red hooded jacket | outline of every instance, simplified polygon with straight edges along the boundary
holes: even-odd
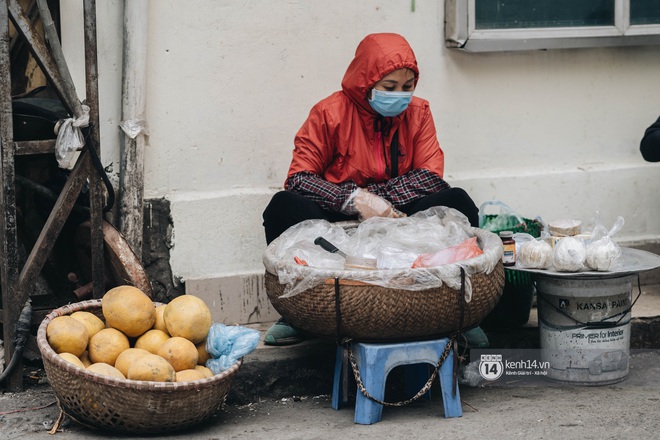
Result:
[[[390,161],[390,145],[397,130],[399,143],[398,170],[399,177],[414,169],[425,169],[442,178],[444,170],[444,155],[439,145],[428,101],[414,96],[406,110],[396,117],[384,118],[376,113],[368,103],[367,97],[374,85],[384,76],[397,69],[410,68],[418,79],[419,73],[416,59],[412,49],[404,38],[397,34],[372,34],[364,38],[357,48],[355,55],[342,80],[342,90],[334,93],[314,106],[305,122],[295,137],[293,157],[287,178],[301,172],[316,174],[329,182],[336,184],[352,180],[360,187],[388,180],[392,175],[386,171]],[[377,131],[379,117],[379,125],[390,125],[389,130]]]

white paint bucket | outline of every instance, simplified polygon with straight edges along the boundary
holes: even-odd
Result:
[[[548,361],[550,366],[546,377],[561,382],[583,385],[603,385],[615,383],[625,379],[629,371],[630,326],[632,298],[632,287],[638,275],[622,275],[603,274],[603,276],[576,277],[535,275],[538,299],[539,322],[541,345],[541,355],[544,361]]]

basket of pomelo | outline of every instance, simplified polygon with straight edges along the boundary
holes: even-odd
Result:
[[[215,374],[204,365],[209,356],[206,350],[206,337],[212,324],[210,311],[202,300],[192,295],[181,295],[167,304],[155,303],[139,289],[131,286],[119,286],[108,291],[101,300],[92,300],[75,303],[54,310],[43,320],[38,329],[37,340],[48,379],[57,397],[61,411],[80,423],[93,427],[133,433],[152,433],[167,432],[191,426],[213,415],[223,404],[230,389],[233,378],[241,366],[241,359],[225,371]]]

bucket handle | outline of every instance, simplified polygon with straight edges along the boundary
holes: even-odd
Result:
[[[574,318],[561,309],[557,307],[537,291],[538,297],[558,312],[572,320],[576,323],[587,328],[593,329],[604,328],[609,328],[617,326],[622,319],[629,313],[630,313],[633,307],[641,295],[641,282],[639,273],[637,273],[638,295],[632,303],[629,308],[617,314],[611,316],[600,321],[590,322],[583,322]],[[607,321],[605,320],[621,315],[616,321]]]

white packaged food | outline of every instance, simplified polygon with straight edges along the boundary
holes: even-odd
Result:
[[[547,269],[552,265],[553,251],[552,246],[543,240],[530,240],[521,245],[518,252],[518,263],[521,267],[537,269]]]
[[[560,219],[548,223],[548,232],[553,236],[557,236],[561,237],[572,236],[576,235],[580,233],[582,224],[581,221],[572,219]]]
[[[610,271],[617,265],[620,260],[622,252],[619,245],[614,242],[609,236],[608,236],[593,242],[586,247],[586,264],[590,269],[598,271]]]
[[[554,247],[553,258],[553,266],[557,271],[570,272],[576,272],[583,268],[586,257],[586,247],[583,241],[579,239],[571,237],[565,237],[558,241]]]

